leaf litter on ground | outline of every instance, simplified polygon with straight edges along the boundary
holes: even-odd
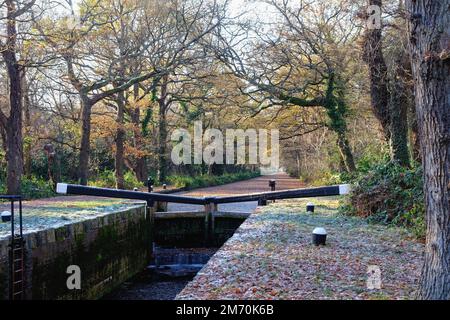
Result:
[[[312,199],[316,206],[314,214],[306,213],[306,200],[285,200],[260,208],[245,221],[236,232],[212,258],[190,283],[177,295],[177,299],[261,299],[265,300],[278,299],[413,299],[418,284],[424,247],[421,243],[415,241],[405,229],[372,224],[361,218],[342,215],[337,213],[338,199],[334,197]],[[378,266],[381,271],[381,289],[369,289],[367,285],[369,266]],[[316,227],[324,227],[327,231],[327,244],[323,246],[312,246],[312,230]]]

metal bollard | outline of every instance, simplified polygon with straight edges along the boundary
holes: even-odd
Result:
[[[276,185],[276,181],[272,179],[273,180],[269,180],[269,186],[271,189],[271,191],[275,191]]]
[[[148,191],[149,193],[153,192],[154,179],[150,176],[149,176],[147,180]]]
[[[275,191],[276,187],[276,180],[271,179],[270,181],[269,179],[269,187],[270,187],[272,192]],[[272,200],[272,203],[275,203],[275,200]]]

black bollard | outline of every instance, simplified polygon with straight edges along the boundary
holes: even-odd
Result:
[[[310,203],[307,203],[306,207],[306,211],[310,213],[314,213],[314,211],[315,207],[313,203],[309,202]]]
[[[7,222],[11,221],[11,212],[7,211],[3,211],[1,214],[1,218],[2,222]]]
[[[326,243],[327,232],[326,231],[324,228],[318,227],[319,228],[315,228],[312,233],[312,243],[317,246],[321,245],[325,245]]]
[[[276,187],[276,181],[272,179],[270,180],[269,181],[269,187],[270,187],[272,192],[275,191]],[[272,200],[272,203],[275,203],[275,200]]]
[[[275,191],[276,185],[276,181],[272,179],[273,180],[269,180],[269,186],[271,189],[271,191]]]
[[[150,176],[149,176],[147,180],[148,191],[149,193],[153,192],[154,179]]]

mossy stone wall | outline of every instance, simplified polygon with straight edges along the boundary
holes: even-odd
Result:
[[[143,269],[148,264],[151,247],[151,241],[150,220],[144,206],[137,206],[132,208],[60,227],[31,233],[25,235],[25,299],[98,299],[118,285]],[[0,245],[0,299],[8,299],[9,284],[8,249],[9,240],[1,240]],[[71,265],[76,265],[80,267],[81,273],[81,290],[69,290],[66,283],[69,275],[66,268]]]

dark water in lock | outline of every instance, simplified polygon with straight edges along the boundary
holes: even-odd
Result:
[[[156,248],[155,255],[151,265],[131,279],[125,282],[112,292],[101,299],[105,300],[173,300],[194,277],[201,268],[219,248]]]

